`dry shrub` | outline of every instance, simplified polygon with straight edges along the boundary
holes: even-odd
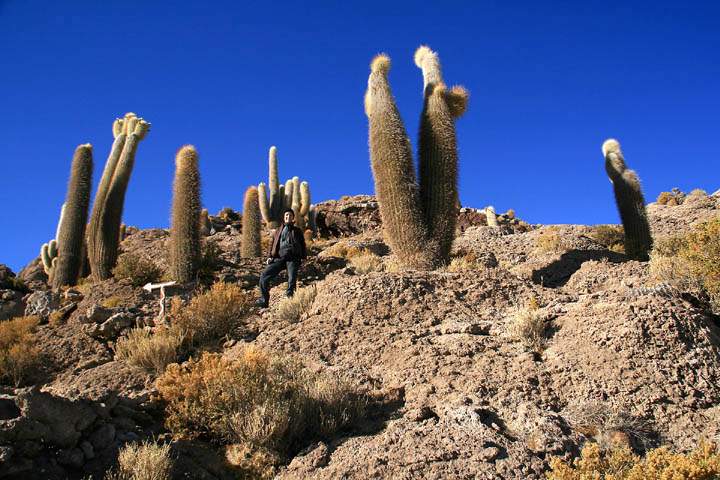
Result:
[[[105,480],[171,480],[172,460],[170,454],[170,447],[168,444],[160,445],[147,441],[149,442],[127,444],[120,451],[118,455],[118,465],[106,475]]]
[[[113,295],[105,299],[101,302],[101,305],[106,308],[114,308],[120,306],[126,299],[122,297],[117,295]]]
[[[720,307],[720,217],[710,221],[696,225],[692,231],[686,235],[670,237],[656,241],[651,255],[650,264],[651,281],[655,283],[667,283],[679,289],[708,299],[716,312]]]
[[[199,360],[192,360],[182,365],[171,364],[156,383],[160,396],[166,403],[166,425],[174,434],[187,438],[201,438],[226,444],[244,444],[256,449],[266,449],[284,456],[293,454],[313,439],[326,439],[337,431],[351,425],[362,413],[365,407],[364,398],[342,381],[326,374],[311,373],[295,361],[267,354],[249,346],[236,361],[227,360],[216,354],[204,353]]]
[[[364,255],[370,253],[365,249],[361,249],[356,246],[348,245],[346,242],[340,241],[333,245],[328,248],[324,250],[324,254],[348,260],[354,257]]]
[[[620,445],[624,445],[644,451],[650,444],[652,429],[650,423],[642,418],[631,415],[625,410],[605,404],[585,404],[567,413],[566,417],[573,429],[588,437],[592,437],[604,451]]]
[[[309,285],[295,291],[293,297],[283,299],[279,304],[277,310],[277,317],[283,320],[291,322],[295,322],[299,320],[303,313],[309,309],[314,301],[317,291],[315,285]]]
[[[360,274],[364,274],[372,272],[382,271],[383,267],[382,259],[378,255],[368,252],[364,254],[351,257],[350,262],[356,273]]]
[[[133,253],[125,253],[118,258],[117,263],[112,272],[114,277],[120,279],[127,279],[135,287],[140,287],[149,282],[156,282],[162,277],[162,271],[154,262],[140,255]]]
[[[252,294],[244,291],[236,284],[217,282],[209,290],[194,297],[186,307],[180,309],[176,303],[171,310],[174,324],[187,334],[189,339],[196,344],[206,344],[223,338],[240,325],[252,310],[253,301]]]
[[[282,457],[273,451],[264,448],[260,448],[247,443],[229,444],[225,449],[225,459],[231,465],[237,468],[245,474],[241,478],[256,480],[269,480],[275,477],[278,469],[282,465],[283,461]]]
[[[712,480],[720,477],[720,455],[715,444],[702,443],[694,450],[686,454],[672,453],[666,446],[652,450],[643,458],[636,455],[626,446],[615,447],[608,451],[603,451],[597,443],[588,443],[583,449],[580,457],[570,464],[555,457],[550,463],[551,471],[547,475],[548,480],[581,480],[585,479],[632,480],[674,479],[693,480]]]
[[[19,317],[6,321],[0,322],[0,379],[11,382],[18,387],[39,366],[41,358],[40,349],[36,346],[33,334],[39,323],[39,319],[33,316],[28,317]]]
[[[516,340],[521,342],[526,347],[532,350],[539,350],[545,345],[545,324],[544,317],[535,298],[531,298],[525,306],[516,308],[511,318],[511,322],[508,328],[508,333]]]
[[[202,252],[198,267],[197,277],[203,284],[211,284],[214,279],[215,272],[220,266],[222,262],[221,255],[221,250],[216,241],[210,240],[205,240],[202,247]]]
[[[667,205],[670,200],[674,201],[674,197],[671,192],[663,191],[658,196],[656,200],[656,203],[662,205]]]
[[[624,253],[624,228],[620,225],[598,225],[592,228],[590,237],[598,243],[605,246],[610,250],[615,252]]]
[[[697,225],[691,233],[686,236],[686,247],[680,251],[679,256],[688,262],[690,270],[700,281],[715,307],[720,307],[720,217],[713,220]]]
[[[160,327],[154,333],[142,328],[137,328],[130,330],[126,337],[119,338],[115,346],[116,356],[130,365],[151,373],[158,375],[164,371],[167,365],[177,361],[186,338],[186,333],[179,327],[174,325],[170,327]]]
[[[450,262],[444,269],[449,272],[454,272],[477,271],[485,267],[485,265],[475,251],[468,251],[466,252],[462,252],[458,255],[452,257]]]
[[[536,246],[538,251],[542,253],[563,253],[566,249],[558,227],[551,226],[542,230],[536,240]]]

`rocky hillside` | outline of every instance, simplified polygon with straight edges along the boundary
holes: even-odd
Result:
[[[639,451],[662,444],[683,452],[720,435],[720,331],[717,317],[704,299],[656,279],[649,263],[630,261],[600,240],[594,227],[574,225],[530,226],[509,215],[499,216],[499,227],[485,227],[484,213],[471,209],[462,210],[452,265],[436,272],[399,271],[382,237],[380,217],[374,197],[358,196],[318,204],[318,233],[301,272],[301,283],[316,286],[316,296],[295,322],[278,313],[284,289],[273,288],[270,309],[256,310],[214,349],[230,360],[239,357],[248,345],[299,360],[311,370],[341,376],[372,399],[362,419],[328,439],[310,438],[273,472],[280,478],[543,478],[552,456],[574,457],[587,440],[627,443]],[[159,296],[117,278],[53,293],[37,258],[16,276],[0,267],[0,319],[32,314],[42,319],[34,337],[43,361],[17,388],[7,381],[0,391],[0,478],[46,479],[103,477],[124,444],[149,437],[170,444],[174,461],[173,478],[238,478],[220,446],[202,439],[182,439],[168,432],[154,376],[115,357],[116,342],[136,326],[158,329]],[[214,282],[230,282],[254,290],[262,268],[262,260],[239,259],[241,216],[228,211],[211,218],[214,232],[209,238],[219,250],[208,274]],[[719,216],[720,195],[691,194],[681,205],[649,205],[648,211],[655,238],[688,231],[696,224]],[[129,230],[121,251],[144,256],[162,270],[167,267],[167,230]],[[537,338],[522,334],[517,322],[524,314],[542,328]],[[201,286],[186,285],[170,289],[167,294],[187,302]],[[350,248],[372,258],[371,269],[347,253]]]

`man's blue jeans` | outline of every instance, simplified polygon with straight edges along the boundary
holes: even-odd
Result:
[[[298,259],[292,259],[276,258],[265,268],[261,275],[259,284],[262,297],[266,305],[269,301],[270,282],[282,272],[282,270],[287,269],[288,275],[288,287],[286,293],[287,296],[292,296],[295,290],[297,281],[297,275],[301,261]]]

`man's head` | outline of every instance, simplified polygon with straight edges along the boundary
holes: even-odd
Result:
[[[285,224],[292,224],[294,223],[295,215],[293,210],[291,209],[286,209],[283,215],[283,219]]]

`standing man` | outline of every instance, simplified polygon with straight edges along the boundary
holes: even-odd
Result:
[[[286,293],[286,297],[292,297],[296,288],[297,275],[301,262],[307,256],[304,236],[302,231],[294,225],[295,215],[293,209],[286,209],[283,216],[284,224],[276,230],[270,250],[269,257],[266,262],[267,266],[261,275],[259,284],[262,297],[255,304],[262,308],[267,308],[269,304],[270,281],[286,268],[288,273],[288,287]]]

